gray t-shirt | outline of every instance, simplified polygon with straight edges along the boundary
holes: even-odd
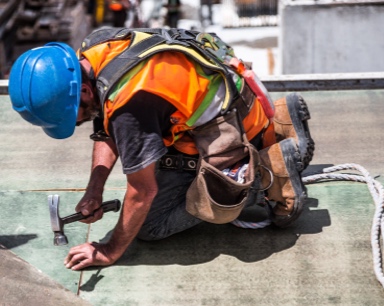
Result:
[[[171,127],[170,116],[177,110],[174,106],[160,97],[144,91],[140,91],[132,97],[130,101],[123,107],[115,111],[109,122],[109,132],[117,147],[120,157],[124,174],[130,174],[139,171],[154,162],[167,153],[167,149],[163,142],[163,136],[165,136]]]

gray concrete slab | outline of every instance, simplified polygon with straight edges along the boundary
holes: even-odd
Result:
[[[28,263],[0,244],[0,305],[8,306],[21,306],[28,305],[33,306],[50,305],[55,306],[59,305],[66,306],[77,305],[82,306],[91,305],[91,304],[73,293],[60,284],[54,281],[32,265]]]
[[[0,190],[24,190],[60,189],[75,190],[85,187],[88,181],[89,170],[91,166],[92,142],[88,137],[92,132],[92,125],[88,124],[77,128],[73,136],[70,138],[62,140],[55,140],[43,133],[40,127],[34,126],[25,121],[13,110],[8,96],[0,96],[0,116],[2,124],[2,128],[0,132],[0,145],[1,151],[0,158],[0,162],[2,166],[0,181]],[[118,163],[110,178],[108,186],[121,187],[125,186],[125,178],[121,176],[121,167]]]
[[[377,281],[373,272],[370,242],[370,228],[374,210],[373,202],[365,184],[345,182],[331,182],[308,186],[309,200],[302,215],[294,226],[283,230],[271,227],[259,230],[247,230],[228,225],[202,224],[188,231],[158,242],[135,241],[120,260],[112,267],[85,270],[81,273],[66,270],[62,264],[67,249],[58,249],[51,245],[52,234],[49,227],[49,219],[45,205],[47,194],[59,193],[63,201],[62,214],[70,214],[82,194],[82,189],[87,183],[91,152],[90,125],[79,128],[71,139],[59,141],[51,139],[43,134],[40,129],[26,123],[11,109],[8,97],[0,95],[0,118],[3,124],[0,134],[1,195],[0,232],[3,243],[17,255],[72,292],[79,286],[78,294],[93,305],[305,305],[382,305],[384,290]],[[352,162],[366,167],[372,175],[382,175],[384,171],[382,160],[384,124],[382,120],[384,91],[342,91],[338,92],[304,93],[312,115],[310,126],[316,145],[315,157],[309,170],[320,168],[324,165]],[[107,238],[116,220],[117,214],[109,214],[89,228],[89,240],[102,241]],[[106,198],[123,198],[125,179],[118,164],[106,188]],[[80,224],[67,225],[70,245],[83,242],[85,233]],[[11,268],[0,272],[17,273]],[[273,94],[274,98],[280,98],[280,94]],[[10,278],[10,283],[17,280]]]

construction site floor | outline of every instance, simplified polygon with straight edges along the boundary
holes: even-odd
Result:
[[[230,224],[218,225],[204,223],[189,230],[157,242],[134,241],[121,259],[113,266],[76,272],[66,269],[62,263],[70,247],[88,241],[104,241],[109,238],[119,213],[107,213],[102,220],[89,226],[78,222],[65,225],[65,231],[69,241],[68,246],[54,247],[47,200],[48,195],[59,194],[61,203],[60,216],[71,215],[87,184],[92,154],[91,123],[77,128],[73,137],[63,140],[50,139],[40,128],[26,123],[12,108],[8,96],[0,96],[0,305],[221,305],[384,305],[384,289],[376,279],[373,267],[371,240],[371,228],[375,206],[366,184],[353,182],[333,181],[307,185],[309,198],[299,219],[289,228],[281,229],[271,226],[261,229],[241,229]],[[383,157],[384,145],[384,91],[363,91],[303,92],[311,113],[310,128],[316,144],[315,156],[307,172],[315,171],[329,165],[355,163],[364,167],[383,184],[384,169]],[[126,184],[121,165],[117,164],[105,188],[104,200],[117,199],[123,200]],[[285,94],[273,93],[273,99]]]

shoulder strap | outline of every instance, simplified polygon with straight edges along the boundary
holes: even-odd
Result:
[[[143,50],[147,50],[165,41],[161,36],[153,35],[143,39],[139,42],[132,46],[132,45],[119,55],[117,56],[106,66],[103,69],[99,74],[97,78],[96,85],[100,97],[100,101],[104,102],[110,91],[119,79],[127,72],[146,58],[145,56],[141,58],[138,56]]]
[[[95,45],[109,41],[125,39],[131,39],[130,45],[121,53],[108,63],[102,70],[97,77],[96,85],[102,106],[108,96],[110,91],[118,81],[122,77],[131,69],[142,61],[159,52],[170,50],[182,52],[196,61],[203,66],[219,72],[223,75],[227,89],[227,93],[224,105],[221,113],[225,113],[229,108],[232,101],[238,96],[238,92],[234,83],[231,75],[228,71],[229,67],[223,63],[223,59],[218,58],[219,52],[211,50],[216,46],[205,48],[205,41],[199,38],[208,36],[217,41],[223,42],[214,34],[206,34],[202,37],[200,32],[180,29],[137,29],[115,28],[105,28],[93,32],[85,39],[82,45],[81,52],[85,51]],[[228,50],[232,50],[229,46]]]
[[[104,27],[106,28],[101,28],[94,31],[84,39],[81,46],[80,51],[83,52],[98,44],[100,44],[109,41],[127,39],[131,37],[133,30],[128,28],[114,28]],[[159,32],[158,29],[150,29],[144,28],[146,29],[135,29],[135,31],[138,31],[151,34],[155,34]]]

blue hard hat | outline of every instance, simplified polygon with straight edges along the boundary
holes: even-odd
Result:
[[[54,42],[49,43],[42,47],[31,49],[20,56],[16,61],[12,67],[9,78],[9,93],[13,108],[27,121],[37,126],[41,126],[46,134],[53,138],[60,139],[70,137],[74,132],[80,100],[81,78],[81,74],[80,65],[74,50],[66,44]]]

